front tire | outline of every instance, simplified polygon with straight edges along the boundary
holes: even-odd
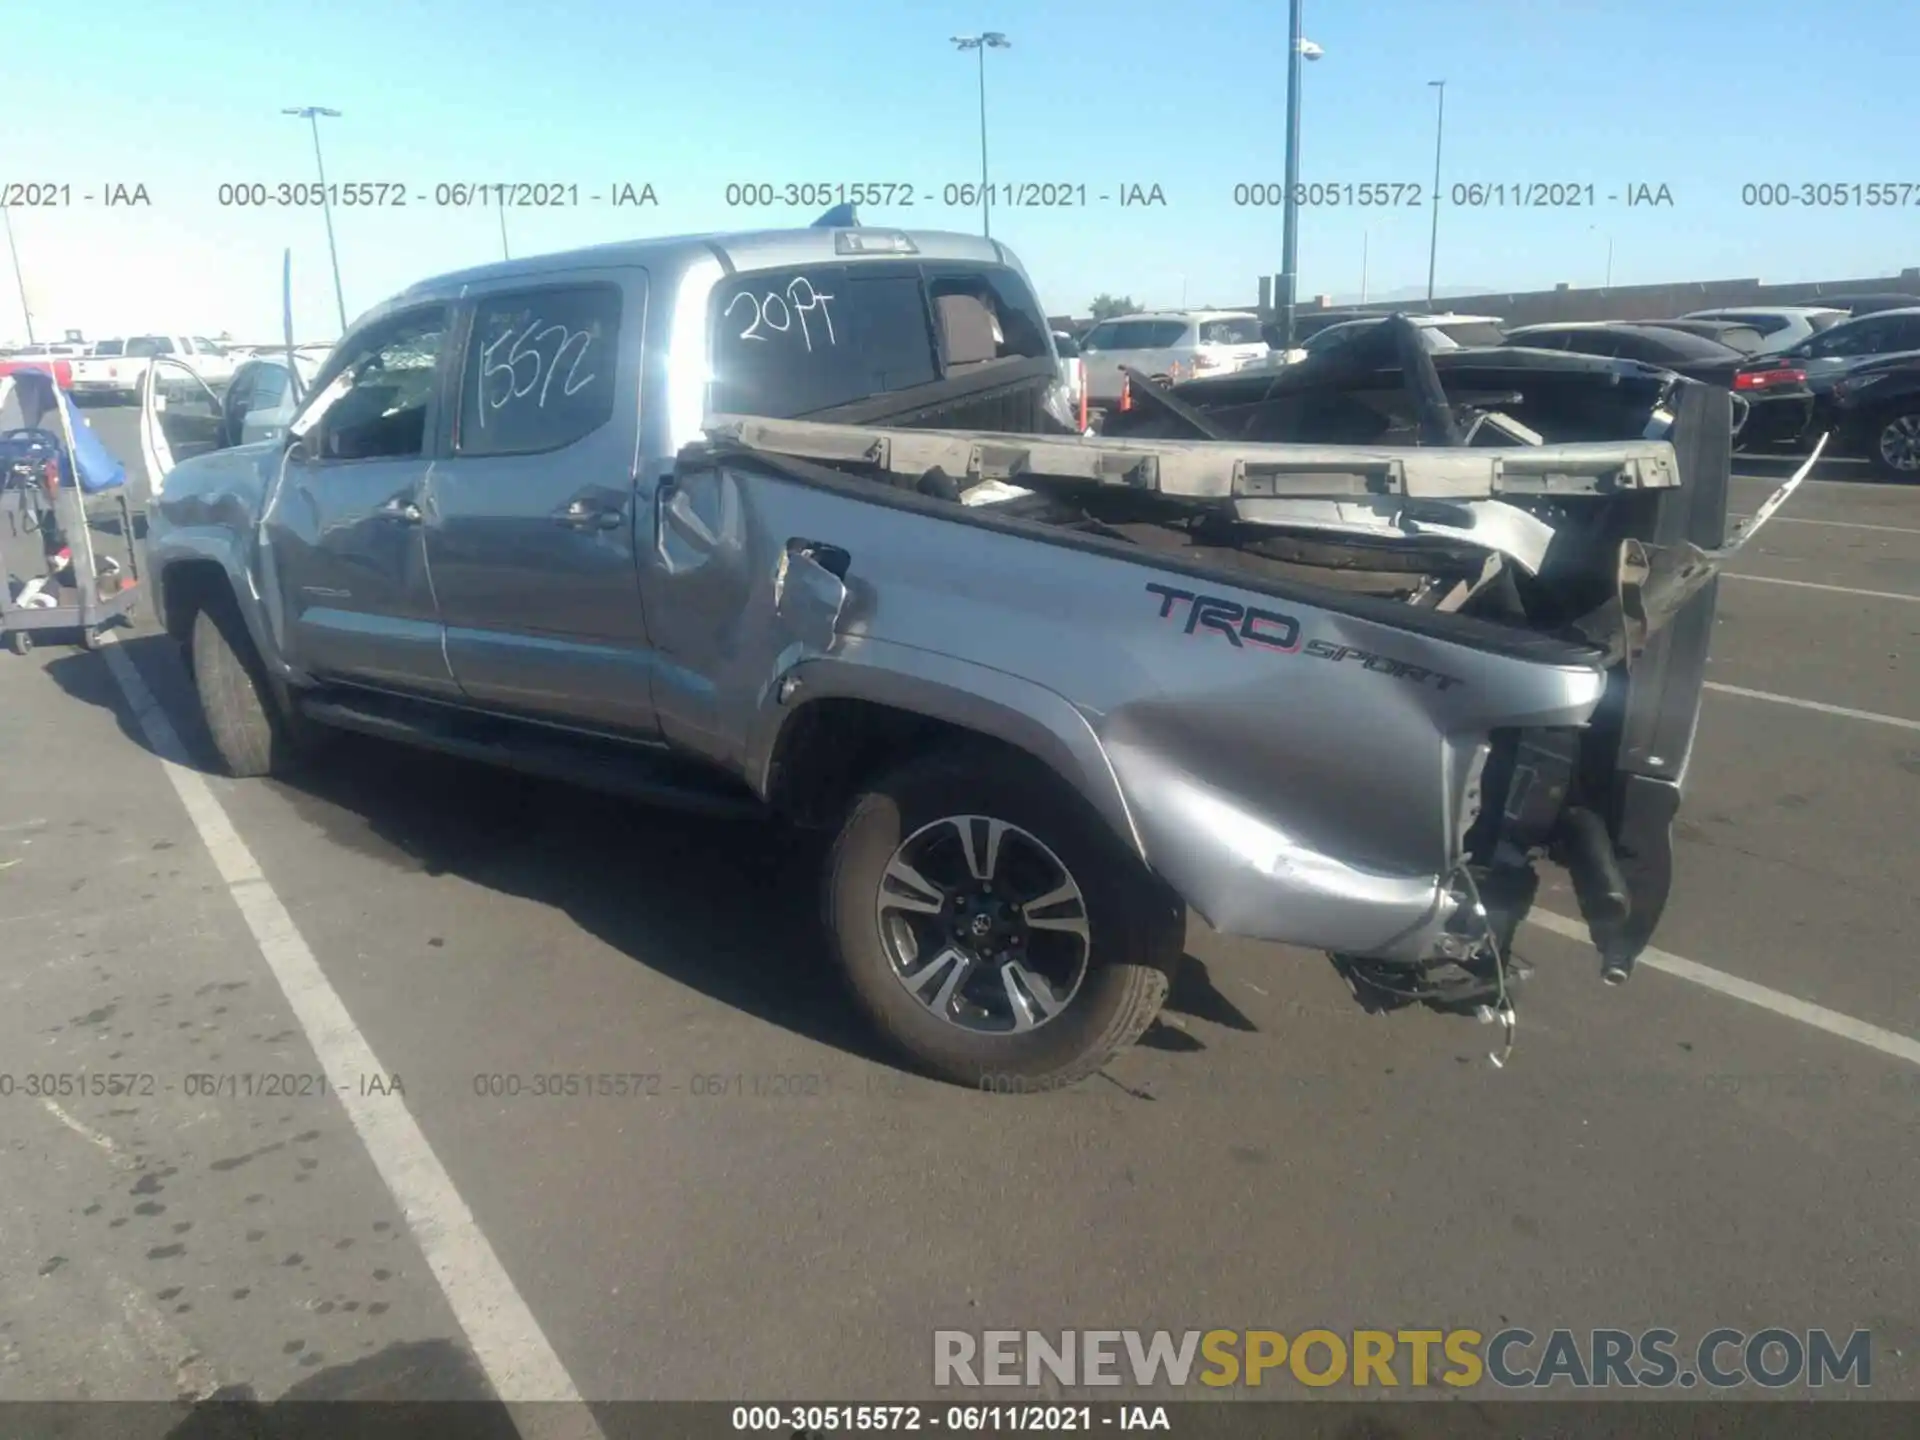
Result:
[[[825,908],[830,941],[859,1004],[883,1035],[918,1069],[943,1080],[993,1090],[1052,1089],[1089,1076],[1138,1039],[1159,1012],[1183,954],[1184,910],[1165,885],[1116,840],[1083,800],[1040,764],[1016,753],[982,749],[945,752],[916,760],[882,777],[857,798],[833,846],[826,873]]]
[[[203,717],[226,772],[239,779],[280,774],[293,770],[310,746],[311,727],[301,724],[279,701],[234,603],[222,596],[214,598],[195,615],[191,636],[191,667]]]

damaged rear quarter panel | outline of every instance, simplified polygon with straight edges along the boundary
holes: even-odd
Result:
[[[1207,920],[1232,933],[1329,949],[1375,953],[1434,923],[1442,878],[1455,862],[1461,817],[1454,810],[1475,750],[1494,726],[1581,724],[1599,700],[1604,679],[1596,669],[1501,654],[1134,560],[1112,547],[1063,543],[1039,525],[956,517],[950,506],[849,481],[846,491],[732,463],[684,472],[679,485],[716,543],[703,558],[672,555],[648,612],[662,656],[656,699],[666,735],[734,765],[763,788],[786,709],[776,697],[779,677],[797,673],[805,695],[850,695],[918,709],[1010,740],[1048,760]],[[821,647],[817,595],[793,612],[793,541],[819,541],[845,553],[845,592],[833,641]],[[1153,584],[1210,601],[1171,606]]]

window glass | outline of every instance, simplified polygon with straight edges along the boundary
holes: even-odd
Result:
[[[1505,334],[1499,325],[1488,322],[1457,322],[1433,327],[1460,347],[1496,347],[1505,343]]]
[[[312,454],[325,461],[419,456],[425,452],[426,420],[433,396],[438,364],[445,346],[448,314],[444,306],[397,317],[351,343],[349,356],[307,412],[300,427]]]
[[[157,355],[175,353],[171,338],[164,336],[141,336],[128,341],[125,348],[125,355],[130,358],[151,357]]]
[[[1188,328],[1186,322],[1142,319],[1130,319],[1113,322],[1114,330],[1101,347],[1108,350],[1138,350],[1167,348],[1178,343]]]
[[[791,418],[939,379],[934,332],[919,272],[832,265],[732,276],[716,288],[711,308],[713,381],[708,407],[715,412]]]
[[[1082,347],[1085,351],[1092,352],[1117,348],[1115,338],[1119,331],[1119,323],[1114,321],[1106,321],[1096,325],[1082,338]]]
[[[93,354],[99,357],[117,357],[122,355],[124,348],[124,342],[116,339],[98,342],[94,347]]]
[[[1251,317],[1228,317],[1205,321],[1200,324],[1199,335],[1201,343],[1231,345],[1246,345],[1263,343],[1258,319]]]
[[[1788,329],[1792,323],[1790,317],[1762,312],[1720,311],[1708,317],[1728,320],[1752,326],[1766,336],[1772,336]]]
[[[615,284],[593,284],[518,291],[479,300],[466,352],[458,406],[456,453],[469,456],[536,453],[573,444],[607,423],[614,411],[622,291]]]
[[[1827,330],[1810,340],[1806,347],[1807,355],[1818,358],[1859,356],[1878,353],[1885,348],[1882,342],[1887,338],[1889,326],[1882,318],[1874,317]]]
[[[250,367],[247,391],[234,404],[240,418],[241,443],[267,438],[285,427],[291,419],[296,404],[287,371],[279,364],[260,362]]]
[[[1381,322],[1375,321],[1341,323],[1320,331],[1308,339],[1302,348],[1311,353],[1320,353],[1353,342]]]

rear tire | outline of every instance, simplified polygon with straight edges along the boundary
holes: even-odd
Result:
[[[291,772],[314,747],[314,727],[296,717],[280,702],[235,605],[226,596],[216,596],[195,615],[191,637],[191,667],[204,719],[225,770],[238,779]]]
[[[1868,432],[1871,437],[1865,447],[1869,458],[1878,472],[1892,479],[1911,482],[1920,481],[1920,402],[1886,411],[1874,421]]]
[[[1116,839],[1085,802],[1043,766],[1019,754],[981,747],[936,753],[887,773],[858,796],[832,848],[826,869],[824,902],[829,939],[857,1001],[886,1039],[917,1069],[940,1079],[996,1092],[1060,1088],[1094,1073],[1146,1031],[1163,1004],[1184,951],[1184,909],[1168,888]],[[908,872],[933,884],[907,907],[915,887],[901,888],[897,860],[914,865]],[[968,927],[991,909],[994,937],[977,942]],[[1033,901],[1069,888],[1073,897],[1043,905]],[[940,892],[937,915],[922,902]],[[938,956],[960,953],[942,969]]]

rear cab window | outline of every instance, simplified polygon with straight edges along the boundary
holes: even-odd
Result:
[[[762,271],[730,277],[716,287],[710,304],[711,412],[793,418],[1021,360],[1054,360],[1044,314],[1024,282],[1011,268],[916,262],[876,261]]]
[[[170,336],[141,336],[128,341],[125,348],[125,355],[130,358],[148,358],[159,355],[168,355],[176,352]]]

